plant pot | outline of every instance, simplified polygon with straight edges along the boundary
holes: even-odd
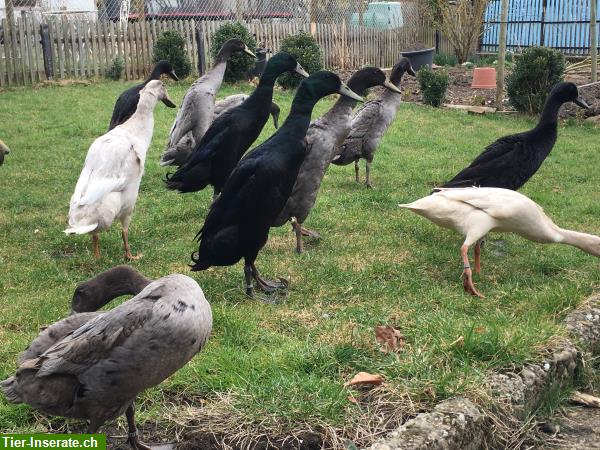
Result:
[[[485,68],[475,68],[473,72],[473,79],[471,87],[475,89],[496,89],[496,68],[483,67]]]
[[[414,71],[418,71],[422,67],[426,65],[431,68],[433,64],[433,59],[435,48],[429,48],[429,49],[401,52],[401,55],[408,58]]]

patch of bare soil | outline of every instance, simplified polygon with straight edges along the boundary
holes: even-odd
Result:
[[[449,76],[449,83],[446,95],[445,103],[475,106],[483,106],[496,107],[496,89],[475,89],[471,88],[471,84],[473,75],[473,69],[468,69],[460,67],[446,68]],[[404,76],[402,82],[401,88],[403,92],[404,101],[422,103],[422,96],[417,79],[409,76]],[[504,105],[505,109],[508,105]]]
[[[590,106],[590,110],[583,109],[571,102],[567,103],[561,108],[560,115],[561,118],[576,117],[585,118],[598,115],[600,114],[600,84],[596,84],[588,87],[579,88],[579,94]],[[570,81],[580,86],[590,83],[590,73],[575,73],[573,74],[568,74],[565,78],[566,81]]]
[[[562,415],[554,419],[554,423],[547,428],[546,439],[541,443],[532,448],[538,450],[565,449],[574,450],[583,450],[600,449],[600,409],[590,408],[575,406],[571,406],[566,409]]]

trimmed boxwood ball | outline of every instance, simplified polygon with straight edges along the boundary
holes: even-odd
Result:
[[[191,74],[191,63],[185,51],[185,40],[178,32],[170,30],[164,32],[155,43],[153,51],[153,61],[157,62],[161,60],[166,60],[170,61],[177,76],[181,79],[185,78]]]
[[[231,39],[236,38],[241,39],[252,52],[255,52],[256,44],[254,37],[246,27],[241,22],[233,22],[222,25],[214,34],[210,51],[214,61],[224,43]],[[255,61],[252,57],[242,52],[236,52],[229,58],[224,78],[225,82],[234,82],[247,79],[246,73],[255,66]]]
[[[533,47],[524,51],[521,57],[517,59],[513,71],[507,78],[507,91],[510,102],[518,111],[533,114],[541,113],[547,97],[553,86],[562,81],[566,65],[565,56],[559,51],[543,47]]]
[[[438,108],[444,100],[449,80],[448,74],[445,69],[438,69],[434,71],[425,64],[417,73],[417,77],[423,96],[424,103]]]
[[[286,37],[282,42],[280,51],[286,52],[294,56],[299,64],[310,74],[322,69],[321,51],[316,41],[311,34],[304,32],[300,32],[299,34]],[[303,77],[295,73],[286,73],[278,77],[277,83],[285,89],[292,89],[298,86]]]

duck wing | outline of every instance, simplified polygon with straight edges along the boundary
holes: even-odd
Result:
[[[536,172],[537,168],[532,173],[531,164],[532,150],[523,133],[503,137],[486,147],[484,151],[467,167],[460,172],[442,187],[466,187],[470,186],[495,187],[517,190]]]
[[[363,153],[363,149],[367,141],[370,134],[373,130],[381,116],[382,102],[378,100],[374,100],[363,105],[357,112],[352,121],[351,127],[351,131],[343,142],[339,150],[339,154],[333,158],[332,163],[336,165],[346,165],[360,158]]]
[[[36,360],[27,361],[26,364],[30,366],[34,363],[37,370],[37,376],[42,377],[57,374],[68,374],[77,375],[83,373],[91,366],[109,357],[114,350],[123,344],[137,330],[141,328],[150,320],[157,297],[153,296],[151,289],[145,289],[139,296],[125,303],[114,309],[99,315],[85,323],[70,334],[49,348]]]
[[[83,169],[76,185],[75,191],[71,199],[71,206],[83,206],[93,204],[111,192],[121,191],[126,185],[132,174],[132,169],[136,169],[134,175],[139,175],[143,169],[141,161],[135,150],[134,144],[126,137],[113,132],[109,132],[95,141],[90,148],[86,157]]]
[[[123,92],[118,98],[115,104],[109,127],[109,131],[128,120],[135,112],[140,98],[140,92],[146,84],[142,84],[133,87]]]
[[[103,312],[86,312],[69,316],[49,326],[41,332],[31,343],[26,350],[19,355],[18,363],[21,364],[28,360],[37,358],[52,346],[98,315]]]
[[[245,94],[235,94],[218,101],[215,103],[214,114],[215,119],[225,112],[242,104],[249,96]]]

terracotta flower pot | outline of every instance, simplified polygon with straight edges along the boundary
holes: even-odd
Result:
[[[496,68],[483,67],[485,68],[475,68],[473,72],[473,79],[471,87],[477,89],[492,89],[496,88]]]

